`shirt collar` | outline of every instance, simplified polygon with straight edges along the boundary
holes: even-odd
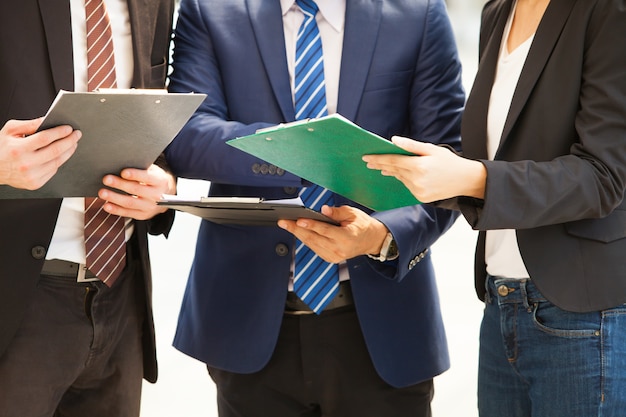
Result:
[[[324,18],[335,30],[339,32],[343,30],[345,18],[346,0],[315,0],[315,2],[318,6],[320,12]],[[281,0],[281,7],[283,16],[293,7],[297,7],[295,0]]]

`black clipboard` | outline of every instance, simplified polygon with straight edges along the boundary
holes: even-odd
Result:
[[[257,198],[237,197],[204,197],[198,200],[163,199],[157,202],[158,205],[189,213],[215,223],[251,226],[277,226],[277,221],[281,219],[290,220],[296,220],[300,218],[308,218],[336,225],[335,221],[324,215],[300,204],[288,203]]]

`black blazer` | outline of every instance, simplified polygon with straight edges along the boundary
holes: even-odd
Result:
[[[0,3],[0,111],[0,126],[10,119],[28,119],[44,115],[59,89],[74,90],[70,6],[67,0],[22,0],[17,2],[5,1]],[[4,351],[20,325],[25,309],[32,298],[52,235],[61,203],[60,199],[37,200],[0,200],[0,356]],[[133,88],[163,88],[168,64],[174,0],[154,0],[148,1],[128,0],[134,51],[134,65]],[[151,306],[151,278],[148,251],[147,233],[156,234],[169,232],[173,219],[173,213],[169,212],[148,221],[138,221],[130,243],[136,248],[141,264],[138,280],[145,289],[147,319],[144,326],[144,378],[155,382],[157,375],[154,334]]]
[[[626,0],[552,0],[540,24],[519,81],[505,125],[502,140],[494,161],[487,161],[486,139],[487,111],[503,31],[513,0],[492,0],[485,5],[482,18],[479,68],[464,114],[462,131],[464,156],[483,161],[488,173],[485,200],[460,199],[461,210],[474,229],[480,230],[475,273],[477,294],[482,298],[485,292],[484,230],[516,228],[521,255],[534,283],[551,302],[566,310],[582,312],[608,308],[626,303],[626,205],[623,200],[626,183],[626,55],[623,44],[626,39]]]

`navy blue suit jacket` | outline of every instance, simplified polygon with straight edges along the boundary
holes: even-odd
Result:
[[[207,99],[165,153],[177,176],[211,180],[210,195],[257,196],[272,199],[295,197],[304,180],[224,144],[229,139],[253,133],[259,128],[295,119],[285,51],[281,11],[279,1],[255,0],[182,0],[175,40],[174,68],[169,90],[208,93]],[[348,0],[339,89],[338,112],[361,126],[387,138],[398,134],[458,148],[461,112],[464,100],[456,48],[443,0]],[[225,226],[202,221],[196,251],[181,312],[175,342],[176,348],[214,367],[240,373],[256,372],[265,366],[273,352],[282,319],[295,237],[278,227]],[[359,321],[374,365],[383,380],[398,388],[429,379],[449,368],[449,360],[429,248],[454,222],[456,213],[423,205],[372,214],[386,225],[398,243],[400,254],[398,261],[382,263],[362,256],[347,261]],[[337,204],[357,205],[338,196]]]

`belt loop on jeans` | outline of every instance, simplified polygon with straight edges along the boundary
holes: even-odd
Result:
[[[527,279],[522,279],[520,282],[520,291],[522,295],[523,304],[526,309],[530,309],[530,301],[527,289],[527,285],[528,281]]]

